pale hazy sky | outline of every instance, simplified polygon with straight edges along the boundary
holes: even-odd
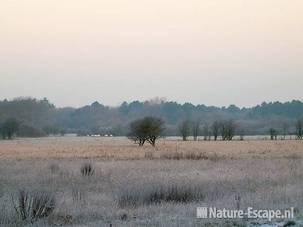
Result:
[[[157,96],[180,102],[189,102],[220,106],[234,103],[241,106],[250,106],[265,101],[303,99],[303,0],[297,0],[106,0],[1,0],[0,15],[0,99],[22,96],[31,96],[39,98],[47,97],[58,106],[79,106],[90,103],[96,100],[107,105],[118,105],[123,101],[146,100]]]

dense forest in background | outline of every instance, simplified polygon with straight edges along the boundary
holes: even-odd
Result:
[[[261,103],[263,104],[250,108],[239,108],[233,104],[228,107],[219,107],[200,105],[194,105],[190,103],[180,104],[173,102],[158,99],[142,102],[136,101],[129,103],[125,102],[117,107],[113,107],[105,106],[97,102],[91,104],[80,108],[57,108],[51,103],[47,99],[39,100],[32,98],[17,98],[13,100],[6,100],[0,101],[0,125],[8,119],[13,118],[19,122],[18,136],[24,136],[35,137],[53,134],[76,133],[80,135],[93,134],[112,134],[115,136],[127,135],[129,123],[134,120],[146,116],[153,116],[158,117],[164,120],[166,125],[166,135],[178,135],[178,125],[185,120],[195,121],[199,120],[201,124],[201,129],[205,125],[211,125],[214,121],[231,120],[235,123],[237,132],[241,133],[245,132],[246,135],[255,135],[268,134],[271,127],[281,132],[287,128],[289,133],[295,132],[295,121],[303,117],[303,102],[294,100],[294,101],[282,103],[280,102]]]

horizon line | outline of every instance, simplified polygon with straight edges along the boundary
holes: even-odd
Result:
[[[261,103],[249,106],[239,106],[236,104],[232,104],[220,106],[212,105],[207,105],[202,103],[198,104],[194,104],[190,102],[180,102],[157,97],[155,98],[143,100],[123,101],[120,104],[116,105],[110,105],[102,104],[102,102],[98,101],[94,101],[89,104],[82,105],[78,107],[74,106],[68,106],[68,105],[60,107],[46,97],[41,98],[37,98],[30,96],[18,96],[20,97],[10,98],[12,99],[5,98],[1,100],[0,101],[6,101],[11,102],[21,100],[34,100],[41,101],[46,100],[56,108],[61,109],[68,108],[79,109],[87,106],[91,106],[94,104],[99,104],[106,107],[111,108],[117,108],[121,106],[125,103],[130,104],[135,102],[144,103],[150,103],[154,105],[159,105],[165,103],[175,103],[182,106],[186,104],[188,104],[192,105],[196,107],[201,106],[209,107],[213,107],[221,109],[228,108],[232,106],[233,106],[240,109],[240,110],[244,109],[248,109],[260,106],[262,106],[262,104],[273,104],[277,103],[284,104],[294,102],[301,102],[302,104],[302,100],[298,99],[294,99],[286,101],[281,101],[277,100],[273,101],[262,101]]]

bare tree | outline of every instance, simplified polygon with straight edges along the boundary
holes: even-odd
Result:
[[[203,136],[205,141],[208,140],[210,140],[210,136],[211,136],[210,130],[208,124],[206,124],[208,123],[204,124],[203,131]]]
[[[185,120],[184,122],[183,120],[179,126],[179,131],[182,137],[183,141],[187,141],[187,139],[190,135],[191,131],[190,133],[191,129],[191,122],[189,120]]]
[[[283,134],[283,139],[285,140],[287,135],[289,134],[289,126],[287,122],[284,122],[282,126]]]
[[[214,137],[215,142],[216,141],[219,135],[220,123],[218,121],[214,121],[211,128],[212,128],[212,132]]]
[[[225,121],[221,122],[221,130],[222,140],[232,140],[235,134],[236,126],[232,120],[228,120],[230,121]]]
[[[165,129],[164,126],[164,122],[162,119],[154,117],[146,117],[141,119],[134,121],[130,124],[130,132],[128,136],[128,138],[139,144],[139,146],[143,146],[145,142],[149,143],[153,146],[155,146],[156,142],[156,140],[162,136]]]
[[[269,131],[271,140],[277,140],[277,136],[278,134],[276,129],[272,128],[271,127]]]
[[[195,120],[192,125],[193,130],[191,131],[193,131],[193,135],[194,141],[197,141],[198,137],[200,133],[200,120],[198,119],[199,120]]]
[[[296,133],[297,139],[302,139],[303,137],[303,119],[299,119],[301,120],[297,120],[296,125]]]

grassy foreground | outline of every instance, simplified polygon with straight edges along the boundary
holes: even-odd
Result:
[[[234,226],[245,225],[245,221],[196,220],[196,207],[205,205],[221,208],[245,208],[249,206],[262,209],[269,208],[282,209],[294,206],[298,219],[302,216],[303,199],[302,195],[303,181],[303,141],[254,141],[210,142],[206,141],[186,142],[166,139],[159,142],[155,149],[150,146],[138,147],[124,138],[89,138],[60,137],[56,138],[24,139],[9,141],[0,141],[0,226],[55,226],[59,225],[88,226],[145,226],[202,226],[208,223],[214,226],[219,225]],[[25,216],[21,204],[30,211]],[[38,211],[40,207],[48,212]]]

